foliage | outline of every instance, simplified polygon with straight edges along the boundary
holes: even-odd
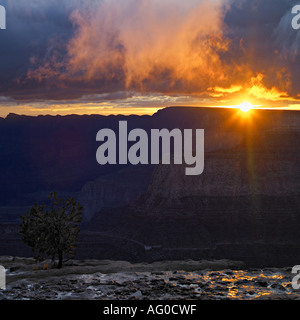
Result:
[[[74,251],[80,230],[79,225],[82,219],[82,207],[72,198],[64,200],[58,198],[57,192],[51,192],[48,199],[51,200],[51,205],[40,205],[34,204],[32,208],[23,216],[21,216],[22,222],[20,226],[20,231],[24,243],[31,247],[33,252],[36,252],[38,257],[42,257],[46,256],[52,258],[52,260],[58,259],[58,268],[62,268],[63,258],[64,256],[70,258],[74,256]]]

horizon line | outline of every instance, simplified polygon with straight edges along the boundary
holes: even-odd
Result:
[[[107,114],[103,113],[104,114],[98,113],[81,113],[59,114],[60,113],[54,114],[35,114],[33,115],[29,114],[25,114],[13,112],[8,113],[5,117],[1,116],[0,115],[0,119],[6,119],[11,116],[26,117],[36,118],[41,117],[57,117],[80,116],[100,116],[104,117],[117,116],[122,116],[126,117],[131,116],[152,116],[162,110],[179,108],[192,109],[197,109],[195,108],[202,109],[239,109],[239,105],[231,106],[194,106],[182,105],[174,106],[170,105],[170,106],[161,107],[157,108],[158,107],[138,108],[131,108],[134,109],[150,109],[148,110],[154,109],[153,112],[147,113],[111,113]],[[251,110],[268,111],[300,111],[300,108],[282,107],[267,107],[253,106]]]

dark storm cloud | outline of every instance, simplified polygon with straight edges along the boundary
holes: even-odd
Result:
[[[291,28],[291,10],[295,2],[287,0],[191,0],[187,1],[171,0],[131,0],[127,1],[113,0],[109,1],[51,0],[14,0],[0,1],[7,8],[7,30],[0,30],[0,96],[12,97],[17,100],[30,101],[39,99],[52,100],[76,99],[82,97],[104,97],[100,94],[119,94],[124,91],[153,92],[173,94],[194,94],[214,97],[236,94],[235,88],[239,86],[241,92],[249,93],[259,98],[264,95],[270,99],[279,99],[284,96],[296,97],[299,92],[298,86],[300,79],[299,53],[300,33]]]
[[[26,81],[27,73],[33,63],[39,61],[45,61],[52,58],[53,53],[62,55],[66,54],[64,44],[70,39],[73,34],[72,25],[68,18],[72,10],[70,6],[65,6],[62,1],[38,1],[10,0],[4,3],[7,13],[7,30],[0,32],[0,39],[1,46],[0,55],[0,87],[1,93],[14,96],[16,98],[31,98],[39,95],[43,95],[45,84],[34,81]]]
[[[299,41],[300,33],[292,29],[291,24],[292,17],[291,10],[296,1],[268,0],[259,1],[234,1],[226,15],[225,21],[228,27],[230,35],[232,41],[231,50],[234,59],[242,65],[246,66],[254,73],[263,73],[265,85],[269,87],[274,86],[281,90],[287,90],[293,95],[297,94],[294,87],[298,87],[300,71],[299,64],[295,63],[299,53],[300,42]]]

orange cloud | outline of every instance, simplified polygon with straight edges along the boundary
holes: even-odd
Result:
[[[223,97],[229,94],[232,94],[240,91],[244,88],[240,85],[233,85],[227,88],[220,87],[216,86],[217,87],[208,88],[208,92],[211,97],[217,97],[215,98],[222,97]]]
[[[68,72],[63,77],[74,77],[75,74],[78,79],[95,80],[104,77],[108,79],[124,77],[124,81],[127,88],[132,87],[141,90],[148,89],[150,82],[150,87],[154,87],[159,83],[166,82],[165,86],[169,90],[179,82],[186,90],[206,89],[208,85],[213,85],[217,82],[226,79],[226,73],[218,53],[228,50],[229,41],[223,36],[223,20],[222,1],[190,1],[184,5],[182,1],[174,0],[159,1],[155,0],[142,1],[130,0],[120,4],[118,0],[102,1],[97,9],[90,12],[75,11],[72,15],[72,20],[77,29],[76,35],[68,44],[69,61],[67,67]]]
[[[255,77],[251,78],[250,85],[251,86],[246,89],[247,94],[255,97],[255,98],[273,101],[285,100],[289,98],[288,93],[286,92],[282,92],[278,89],[276,87],[272,87],[269,89],[265,87],[263,83],[264,75],[260,73]]]

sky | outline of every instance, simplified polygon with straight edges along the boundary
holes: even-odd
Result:
[[[246,100],[256,106],[272,108],[300,109],[300,30],[294,30],[290,24],[294,16],[291,11],[297,1],[283,0],[92,0],[0,0],[0,4],[6,8],[7,30],[0,30],[0,116],[4,117],[11,113],[32,115],[47,114],[151,114],[166,106],[234,106]]]

